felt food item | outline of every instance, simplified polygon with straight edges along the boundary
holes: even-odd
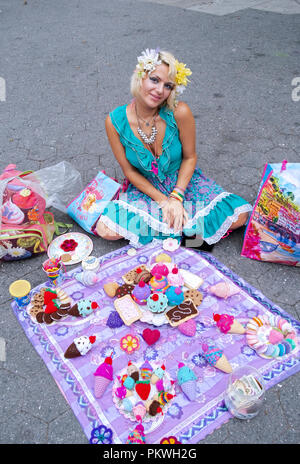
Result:
[[[182,276],[184,280],[184,284],[187,288],[192,289],[198,289],[203,283],[203,279],[195,274],[187,270],[181,269],[180,270],[181,276]]]
[[[73,305],[69,311],[69,315],[71,315],[75,317],[86,317],[93,313],[93,312],[97,307],[98,309],[98,304],[96,301],[92,301],[88,299],[82,299],[79,301],[74,305]]]
[[[186,300],[181,303],[181,304],[174,307],[167,311],[165,314],[171,326],[176,327],[186,321],[192,318],[197,316],[199,314],[197,309],[192,301],[193,300]]]
[[[166,295],[162,293],[154,293],[148,297],[147,300],[147,306],[150,311],[154,313],[160,313],[164,311],[167,307],[168,303],[168,299]]]
[[[79,356],[83,356],[87,354],[96,340],[96,336],[81,336],[74,339],[73,343],[69,346],[64,354],[65,358],[74,358]]]
[[[114,301],[114,304],[116,309],[119,314],[125,325],[129,326],[133,323],[138,320],[142,317],[142,313],[139,307],[133,300],[130,295],[126,295],[122,297],[121,297]]]
[[[143,281],[147,284],[150,280],[152,276],[152,275],[147,269],[142,267],[138,267],[135,271],[136,274],[134,279],[134,283],[137,284],[141,281]]]
[[[159,379],[156,383],[155,385],[158,392],[164,391],[165,390],[164,385],[163,379]]]
[[[180,386],[183,392],[189,401],[195,401],[196,399],[196,384],[197,378],[194,372],[187,366],[183,363],[179,363],[178,367],[177,376],[178,385]]]
[[[121,327],[124,323],[117,311],[112,311],[114,312],[111,312],[107,320],[106,325],[112,329]]]
[[[128,284],[124,284],[120,286],[116,289],[116,294],[114,295],[118,298],[121,298],[126,295],[131,295],[132,292],[134,288],[134,285]]]
[[[146,266],[145,265],[141,265],[129,271],[124,275],[122,277],[125,283],[132,285],[136,284],[137,283],[136,278],[137,280],[137,274],[142,272],[143,270],[147,270]],[[137,271],[138,269],[138,273]]]
[[[145,404],[146,409],[150,416],[155,416],[159,413],[163,414],[162,408],[161,405],[157,399],[151,399],[153,400],[148,400]]]
[[[235,294],[239,293],[240,290],[235,286],[229,282],[227,281],[223,281],[209,287],[209,292],[220,298],[224,298],[225,300],[231,296],[235,295]]]
[[[151,388],[150,381],[148,380],[140,380],[135,383],[135,390],[139,397],[144,401],[146,401],[148,398],[150,394]]]
[[[125,398],[129,397],[133,395],[133,392],[129,390],[123,385],[119,387],[115,390],[115,396],[121,400],[123,400]]]
[[[74,239],[66,239],[60,244],[60,248],[65,252],[68,253],[73,251],[77,248],[78,244]]]
[[[130,334],[127,335],[121,338],[120,343],[120,348],[128,354],[130,354],[139,349],[140,347],[139,338]]]
[[[130,391],[131,390],[135,387],[135,382],[134,378],[128,375],[127,375],[125,379],[123,381],[123,386]]]
[[[168,436],[170,437],[165,437],[161,439],[160,444],[172,445],[177,444],[181,444],[181,442],[177,440],[178,439],[174,436]]]
[[[297,334],[295,329],[285,319],[278,315],[270,314],[266,314],[250,319],[246,327],[246,337],[248,345],[257,352],[258,355],[266,359],[279,358],[289,353],[295,349],[297,345]]]
[[[180,287],[178,286],[171,286],[166,290],[165,294],[168,300],[169,305],[174,306],[172,305],[177,305],[183,302],[184,300],[184,294]]]
[[[168,275],[168,281],[169,285],[177,287],[183,286],[184,284],[184,279],[180,273],[178,267],[174,266],[170,273]]]
[[[180,246],[180,244],[177,239],[171,237],[164,240],[163,241],[163,249],[167,251],[172,252],[176,251]]]
[[[38,293],[34,294],[28,307],[28,311],[34,322],[40,323],[44,323],[48,325],[58,321],[63,318],[69,315],[68,312],[71,306],[71,299],[63,290],[58,287],[54,290],[46,287],[43,287]]]
[[[189,289],[184,292],[184,299],[190,299],[194,302],[195,306],[199,306],[202,302],[203,298],[203,294],[199,291],[196,289]]]
[[[169,286],[167,278],[158,274],[155,275],[157,276],[153,276],[150,280],[149,283],[150,289],[151,287],[152,292],[165,292],[165,291],[168,287]]]
[[[150,381],[153,370],[152,366],[151,365],[147,359],[142,366],[140,368],[141,373],[141,377],[143,380],[147,380]]]
[[[103,288],[104,290],[107,295],[112,298],[116,296],[116,292],[120,285],[118,283],[114,282],[110,282],[105,284],[104,283]]]
[[[2,222],[5,224],[13,224],[17,225],[22,223],[24,221],[25,217],[25,216],[21,209],[16,205],[10,199],[4,203],[3,204],[1,209],[2,217]]]
[[[151,346],[152,345],[160,338],[160,331],[157,329],[151,330],[153,329],[147,328],[145,329],[144,329],[142,334],[143,338],[147,344]]]
[[[193,336],[196,334],[196,323],[194,319],[189,319],[178,326],[178,330],[185,335],[188,336],[192,337]]]
[[[126,397],[128,398],[126,398],[122,401],[122,405],[123,409],[127,412],[131,412],[133,409],[134,404],[132,400],[133,399]]]
[[[175,396],[167,392],[161,391],[157,394],[153,396],[154,400],[157,400],[160,404],[164,406],[166,404],[170,402]]]
[[[135,382],[139,380],[139,370],[136,365],[135,365],[130,361],[128,364],[127,371],[128,375],[133,378]]]
[[[172,260],[171,256],[166,253],[159,253],[155,258],[155,262],[158,263],[162,263],[160,262],[167,263],[171,263],[172,261]]]
[[[144,431],[144,428],[142,424],[138,424],[135,429],[131,432],[130,433],[127,439],[126,444],[145,444],[146,442]]]
[[[151,295],[151,291],[149,285],[147,285],[142,279],[134,288],[131,294],[131,296],[136,303],[140,305],[146,305],[147,303],[147,298]]]
[[[232,368],[226,357],[220,349],[213,345],[208,346],[205,342],[204,344],[202,344],[203,355],[208,364],[219,369],[226,373],[230,373],[232,372]]]
[[[76,280],[80,282],[82,285],[87,286],[93,286],[100,282],[100,277],[93,271],[83,271],[83,272],[76,274],[75,275]]]
[[[137,421],[139,422],[143,422],[142,421],[145,416],[147,412],[146,408],[143,402],[138,402],[133,408],[133,412]]]
[[[152,376],[151,377],[151,384],[155,385],[157,381],[163,379],[165,372],[165,366],[163,365],[159,366],[161,367],[156,368],[153,372]]]
[[[240,322],[238,321],[232,316],[228,314],[215,314],[214,313],[213,318],[221,332],[225,334],[227,333],[238,334],[243,334],[247,331],[246,330]]]
[[[164,276],[166,277],[169,273],[169,269],[168,268],[165,264],[161,263],[157,263],[152,267],[151,272],[152,276],[156,277],[158,275],[159,277]]]
[[[94,387],[95,397],[97,398],[101,398],[110,382],[113,380],[113,373],[112,360],[111,356],[107,357],[106,357],[103,363],[99,365],[97,369],[94,374],[95,378]]]

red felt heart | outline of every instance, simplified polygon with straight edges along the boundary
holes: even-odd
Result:
[[[144,402],[145,401],[148,399],[151,389],[151,386],[149,381],[145,382],[141,381],[137,381],[139,382],[136,382],[135,387],[136,392]]]
[[[147,328],[146,330],[145,328],[142,334],[143,338],[148,345],[153,345],[160,337],[160,331],[156,329],[154,330]]]

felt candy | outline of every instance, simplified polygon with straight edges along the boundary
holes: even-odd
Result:
[[[111,356],[105,358],[104,362],[98,367],[94,374],[95,378],[94,389],[96,399],[97,398],[101,398],[104,393],[106,389],[109,384],[113,379],[113,373],[112,360]]]

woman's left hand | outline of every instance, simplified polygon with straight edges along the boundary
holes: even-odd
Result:
[[[174,228],[174,233],[181,233],[184,226],[188,220],[188,215],[181,202],[173,198],[168,198],[168,200],[162,205],[163,221],[167,223],[170,228]]]

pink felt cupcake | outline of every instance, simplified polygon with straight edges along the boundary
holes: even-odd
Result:
[[[169,285],[176,287],[179,287],[184,285],[184,280],[177,267],[174,267],[168,275],[168,277],[167,275]]]

